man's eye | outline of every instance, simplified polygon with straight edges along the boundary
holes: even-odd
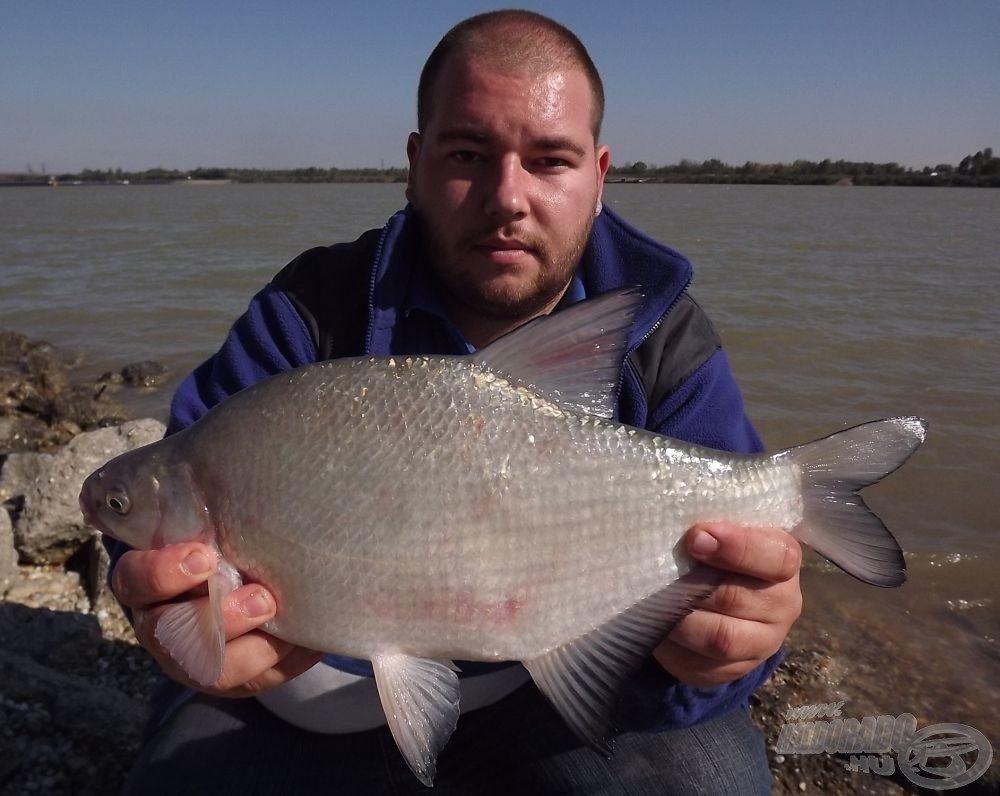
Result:
[[[481,162],[484,158],[481,154],[473,151],[465,150],[457,150],[459,151],[452,152],[450,156],[452,160],[459,163],[466,164]]]
[[[545,170],[553,170],[567,167],[569,164],[566,160],[556,157],[544,157],[546,158],[541,158],[536,161],[538,168]]]

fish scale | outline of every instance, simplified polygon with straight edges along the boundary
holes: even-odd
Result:
[[[347,653],[368,656],[384,627],[385,601],[372,601],[353,574],[363,570],[368,578],[391,577],[395,646],[415,652],[428,636],[440,632],[440,615],[412,597],[434,582],[434,606],[441,606],[450,623],[445,645],[461,640],[463,658],[508,660],[535,657],[598,626],[688,569],[672,550],[694,520],[717,513],[737,521],[791,528],[799,519],[783,509],[794,486],[791,476],[783,493],[765,484],[756,460],[712,456],[713,470],[693,450],[660,444],[657,436],[562,410],[556,404],[462,360],[419,358],[394,360],[387,372],[381,360],[332,361],[267,386],[284,394],[292,391],[313,410],[305,414],[260,394],[251,400],[288,408],[255,417],[255,433],[281,441],[281,447],[265,458],[241,450],[216,486],[220,494],[261,493],[278,481],[299,486],[247,512],[248,502],[234,501],[210,508],[224,528],[255,529],[264,544],[246,545],[225,535],[217,540],[224,556],[249,579],[272,587],[282,605],[312,605],[312,611],[284,611],[271,628],[288,640],[314,648],[335,637]],[[524,612],[547,620],[528,631],[485,611],[447,612],[449,604],[501,604],[519,593],[525,595]],[[196,438],[198,451],[220,449],[246,422],[236,407]],[[311,514],[297,518],[296,533],[265,543],[271,528],[284,533],[290,506],[312,505]],[[317,462],[334,462],[322,500],[307,471]],[[756,501],[748,512],[744,492],[767,494],[778,511]],[[498,455],[509,464],[510,476],[494,481],[483,474],[496,474]],[[465,417],[488,416],[480,433],[470,432]],[[391,484],[385,495],[366,491],[366,483]],[[375,435],[355,418],[378,418]],[[795,465],[779,463],[769,469],[791,474]],[[495,504],[495,510],[479,511],[483,499]],[[192,452],[194,471],[207,466]],[[492,405],[509,407],[504,413],[489,412]],[[553,491],[554,482],[574,486]],[[509,643],[498,650],[498,635]],[[661,486],[684,483],[684,490]],[[271,555],[250,554],[264,547]]]
[[[607,743],[615,697],[627,677],[720,576],[692,563],[681,549],[681,537],[696,522],[715,520],[786,528],[858,578],[881,585],[899,585],[905,568],[897,543],[855,492],[900,465],[923,439],[925,424],[917,418],[898,418],[860,426],[797,449],[750,456],[714,451],[615,423],[611,418],[629,320],[641,298],[626,290],[581,303],[525,326],[471,356],[362,358],[320,362],[275,376],[232,396],[184,431],[112,461],[86,479],[80,504],[89,523],[138,548],[195,538],[217,546],[221,571],[210,577],[208,607],[184,601],[165,607],[155,637],[195,680],[209,686],[221,676],[225,652],[220,599],[240,581],[262,583],[276,596],[277,614],[263,629],[295,645],[371,660],[388,724],[408,764],[429,785],[437,752],[452,732],[458,713],[458,680],[449,660],[520,661],[576,734],[598,748]]]

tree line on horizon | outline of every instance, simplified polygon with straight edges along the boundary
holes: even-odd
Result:
[[[685,159],[676,164],[665,166],[651,166],[641,161],[609,169],[609,178],[627,182],[717,183],[728,184],[804,184],[825,185],[829,184],[1000,187],[1000,158],[993,156],[992,148],[986,148],[962,159],[957,166],[945,163],[916,169],[904,167],[895,162],[881,163],[825,159],[820,162],[800,159],[790,163],[765,164],[749,161],[740,166],[734,166],[713,158],[700,162]]]
[[[714,157],[700,162],[686,159],[671,165],[658,166],[639,161],[609,167],[608,181],[632,183],[794,184],[830,185],[834,184],[975,187],[1000,187],[1000,157],[994,157],[991,147],[963,157],[957,166],[945,163],[916,169],[904,167],[895,162],[881,163],[825,159],[821,161],[797,160],[790,163],[766,163],[748,162],[734,167]],[[245,183],[406,182],[406,168],[309,168],[280,169],[200,167],[192,170],[156,168],[140,171],[85,169],[77,173],[50,175],[31,173],[0,175],[0,183],[13,184],[156,184],[192,181],[227,181]]]

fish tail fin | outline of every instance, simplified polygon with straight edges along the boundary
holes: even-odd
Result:
[[[792,535],[850,574],[870,584],[886,587],[902,585],[906,578],[904,557],[898,543],[880,519],[871,511],[857,491],[877,482],[903,464],[925,439],[927,422],[919,417],[900,417],[872,422],[842,431],[820,440],[784,451],[778,456],[787,456],[800,467],[803,477],[803,519],[792,531]]]

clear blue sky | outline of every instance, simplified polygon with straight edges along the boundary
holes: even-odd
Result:
[[[465,16],[504,4],[447,0],[284,2],[185,2],[0,0],[0,171],[74,171],[84,168],[191,168],[201,166],[262,167],[404,165],[403,141],[414,125],[416,80],[423,60],[446,29]],[[956,163],[965,155],[991,145],[1000,155],[1000,2],[996,0],[809,0],[718,2],[687,0],[597,3],[555,0],[520,4],[547,13],[575,30],[590,50],[604,78],[609,101],[603,137],[618,164],[636,160],[659,164],[716,157],[731,163],[832,159],[895,161],[910,166]]]

